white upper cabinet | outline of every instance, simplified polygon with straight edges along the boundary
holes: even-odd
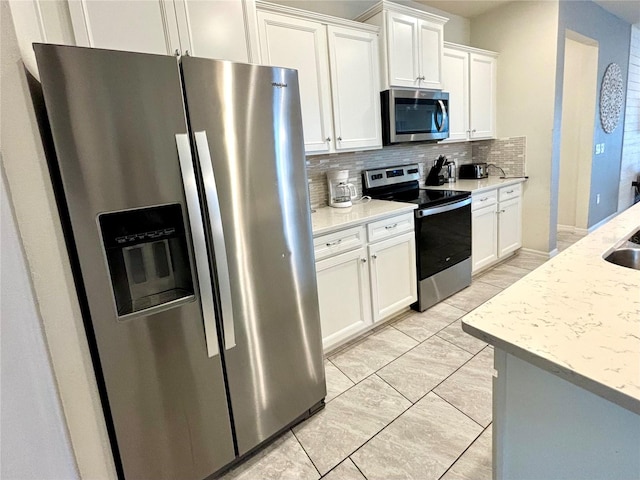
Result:
[[[379,147],[382,143],[378,74],[379,69],[377,35],[371,33],[341,27],[329,26],[328,31],[334,122],[337,151]]]
[[[142,1],[120,0],[86,0],[68,2],[77,45],[158,54],[188,54],[196,56],[245,62],[258,60],[254,0],[148,0]]]
[[[495,138],[496,111],[497,69],[497,61],[495,56],[486,54],[470,53],[469,75],[470,75],[470,117],[471,139],[490,138]]]
[[[382,148],[378,70],[378,37],[376,28],[351,21],[268,3],[256,1],[261,58],[264,64],[298,69],[305,147],[306,154],[317,154]]]
[[[329,153],[333,134],[332,127],[331,98],[326,27],[320,23],[267,12],[258,11],[258,27],[262,62],[267,65],[291,68],[298,70],[305,147],[306,153]]]
[[[419,10],[407,7],[383,0],[361,15],[356,20],[379,26],[382,39],[380,52],[381,64],[381,85],[384,90],[391,86],[400,87],[417,87],[435,89],[442,89],[443,28],[448,19]]]
[[[449,93],[449,108],[450,136],[447,141],[458,141],[495,138],[497,81],[496,82],[497,60],[496,53],[449,43],[445,43],[443,61],[442,89]]]

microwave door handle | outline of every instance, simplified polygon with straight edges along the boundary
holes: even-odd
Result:
[[[437,118],[437,114],[436,117],[436,123],[438,132],[442,132],[447,122],[448,115],[447,112],[446,107],[443,101],[441,100],[437,100],[437,103],[442,114],[442,121],[438,126]]]
[[[228,264],[227,251],[224,237],[220,205],[207,136],[205,131],[194,132],[196,151],[203,178],[205,194],[208,211],[214,250],[222,314],[222,323],[225,349],[228,350],[236,346],[230,276]]]
[[[216,315],[214,305],[214,298],[211,280],[210,267],[207,252],[203,220],[198,193],[189,138],[187,134],[176,134],[175,136],[187,207],[187,212],[191,229],[194,254],[204,324],[205,340],[208,357],[213,357],[219,354],[218,337],[216,327]]]

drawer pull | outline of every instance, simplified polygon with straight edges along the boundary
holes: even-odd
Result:
[[[481,202],[483,202],[488,200],[489,198],[490,197],[485,197],[478,200]]]
[[[326,243],[327,248],[328,247],[331,247],[340,244],[342,241],[342,239],[338,239],[338,240],[332,242]]]
[[[514,192],[514,190],[510,190],[505,193],[510,194]]]
[[[397,223],[393,223],[395,224],[385,226],[385,229],[389,230],[397,227],[398,224]]]

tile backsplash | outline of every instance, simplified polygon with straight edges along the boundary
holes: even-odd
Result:
[[[315,208],[327,205],[328,201],[326,171],[348,169],[350,182],[356,185],[358,193],[362,194],[361,170],[416,163],[421,164],[421,185],[433,162],[442,154],[459,165],[475,162],[483,162],[492,163],[504,169],[507,176],[524,176],[525,166],[525,137],[512,137],[501,139],[481,141],[438,144],[402,144],[384,147],[380,150],[376,150],[326,155],[307,156],[307,169],[311,206]],[[490,174],[500,174],[496,169],[490,169]]]

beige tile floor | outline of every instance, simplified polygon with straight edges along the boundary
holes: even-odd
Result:
[[[542,264],[545,260],[527,253],[519,253],[504,263],[474,278],[471,286],[424,312],[409,312],[386,324],[329,356],[325,361],[327,388],[326,407],[320,412],[281,436],[274,442],[224,476],[223,480],[300,480],[325,478],[330,480],[403,479],[483,480],[491,478],[491,445],[493,348],[461,331],[459,318]]]

